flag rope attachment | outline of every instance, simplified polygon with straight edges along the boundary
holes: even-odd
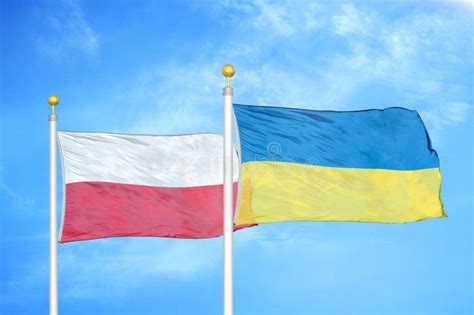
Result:
[[[233,110],[233,89],[231,86],[231,79],[235,72],[235,68],[229,64],[225,64],[222,69],[222,73],[226,79],[226,86],[223,90],[224,106],[224,166],[223,205],[223,223],[224,255],[224,277],[223,294],[224,298],[223,303],[223,315],[233,315],[233,240],[232,242],[233,234],[233,164],[232,124]]]
[[[58,274],[57,251],[57,168],[57,117],[55,112],[55,108],[59,102],[59,98],[55,94],[48,97],[48,102],[51,107],[51,112],[49,115],[49,167],[50,171],[49,186],[49,200],[50,204],[49,223],[49,265],[50,269],[49,280],[49,315],[58,315]]]

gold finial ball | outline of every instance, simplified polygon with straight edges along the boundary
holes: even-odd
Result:
[[[234,66],[230,64],[225,64],[222,69],[222,73],[226,78],[230,78],[235,74],[235,70]]]
[[[59,102],[59,97],[55,95],[52,95],[48,97],[48,102],[50,106],[56,106]]]

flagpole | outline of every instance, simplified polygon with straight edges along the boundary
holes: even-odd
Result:
[[[233,164],[232,123],[233,89],[230,84],[232,76],[235,74],[235,69],[232,65],[228,64],[223,66],[222,73],[226,78],[227,84],[223,90],[224,104],[224,185],[223,220],[224,256],[224,288],[223,315],[233,315],[233,245],[232,241],[233,233]]]
[[[49,189],[50,206],[49,229],[49,251],[50,255],[49,260],[50,265],[49,292],[49,315],[58,315],[58,275],[57,252],[57,172],[57,117],[55,111],[55,107],[59,102],[59,98],[53,94],[48,98],[48,102],[51,107],[51,112],[49,115],[49,153],[50,157],[49,166],[50,170]]]

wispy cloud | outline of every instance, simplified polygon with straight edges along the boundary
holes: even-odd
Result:
[[[238,22],[244,16],[249,23],[258,30],[266,32],[270,37],[277,36],[286,37],[291,36],[297,33],[313,31],[321,26],[321,22],[318,17],[320,5],[312,1],[298,0],[290,2],[279,2],[264,0],[257,0],[235,1],[227,1],[221,2],[212,10],[221,15],[225,15],[232,22]]]
[[[45,14],[45,23],[47,26],[48,32],[39,36],[36,42],[37,51],[42,54],[55,58],[57,60],[62,60],[70,57],[78,52],[88,56],[93,56],[97,54],[100,46],[99,37],[86,18],[83,10],[79,1],[73,0],[60,0],[57,5],[47,8]]]
[[[159,133],[164,134],[198,132],[210,131],[221,125],[221,121],[215,118],[221,110],[220,96],[219,92],[222,88],[222,79],[218,71],[219,65],[215,64],[185,64],[181,65],[171,64],[166,66],[155,66],[138,74],[127,97],[131,101],[147,105],[136,110],[137,118],[131,128],[131,132]]]
[[[208,43],[188,61],[169,59],[166,64],[155,63],[129,76],[117,90],[103,96],[104,100],[120,101],[123,117],[133,118],[134,124],[126,124],[127,131],[141,133],[182,133],[221,130],[221,104],[220,93],[223,83],[219,70],[223,63],[232,62],[238,67],[234,83],[236,94],[235,101],[242,103],[347,110],[371,107],[402,106],[413,108],[423,113],[459,102],[467,104],[464,111],[458,111],[457,123],[461,123],[470,109],[469,85],[449,79],[464,67],[474,67],[468,57],[472,54],[472,44],[464,39],[470,36],[463,20],[455,21],[446,13],[414,10],[393,18],[367,7],[353,4],[317,4],[302,0],[295,3],[248,0],[243,2],[227,1],[215,6],[211,4],[198,4],[202,11],[212,9],[212,18],[224,23],[230,34],[250,34],[244,37],[235,36],[223,46],[221,41]],[[434,115],[423,116],[434,129],[441,130],[449,125],[433,119]],[[373,98],[371,88],[385,90],[385,99]],[[102,121],[103,113],[98,112],[96,104],[91,104],[89,112],[97,114]],[[82,111],[88,111],[87,106],[82,106]],[[115,125],[122,130],[125,126]]]
[[[365,33],[371,26],[371,17],[367,14],[363,14],[352,4],[344,4],[341,9],[342,9],[341,14],[337,14],[332,17],[332,21],[334,25],[334,29],[333,32],[337,35],[342,36],[346,36],[352,34],[358,34]]]
[[[221,241],[217,239],[194,240],[157,238],[116,238],[64,244],[58,246],[59,275],[60,299],[81,299],[94,300],[107,298],[115,299],[129,296],[131,292],[135,292],[145,286],[153,286],[163,282],[178,286],[185,282],[194,281],[205,276],[219,268],[221,259]],[[43,285],[48,282],[48,262],[45,255],[38,256],[29,252],[27,258],[17,263],[14,271],[17,276],[6,281],[1,286],[2,293],[9,297],[8,300],[0,302],[0,306],[4,303],[8,305],[22,305],[26,299],[45,295],[43,291],[38,289],[39,284]],[[48,235],[41,234],[24,237],[7,238],[5,244],[11,246],[25,242],[40,241],[47,245]],[[2,275],[9,271],[1,270]]]
[[[420,113],[424,119],[430,133],[432,139],[439,141],[440,136],[443,129],[466,121],[468,116],[471,109],[469,104],[462,102],[450,102],[448,103],[442,103],[441,105],[435,106],[421,110]]]
[[[229,5],[226,9],[242,12],[241,25],[253,25],[253,46],[258,47],[253,51],[255,63],[244,62],[243,73],[239,75],[240,87],[237,99],[251,99],[264,104],[307,107],[325,109],[347,109],[386,106],[405,106],[419,110],[435,134],[445,128],[464,121],[470,111],[472,85],[450,79],[467,68],[473,69],[473,43],[465,39],[472,37],[465,26],[469,23],[467,15],[454,20],[451,12],[410,10],[399,16],[389,16],[362,5],[349,4],[319,5],[315,11],[308,10],[308,2],[301,2],[299,6],[279,4],[269,8],[260,1],[247,1],[247,6],[263,7],[259,14],[249,13],[237,6]],[[307,35],[301,18],[287,18],[288,16],[299,17],[308,12],[318,21],[318,27],[311,30]],[[378,105],[371,98],[370,86],[384,89],[387,99]],[[317,51],[315,55],[308,54],[308,47],[303,56],[296,48],[299,44],[307,48],[309,41],[321,41],[319,45],[309,47]],[[279,46],[278,53],[288,63],[276,62],[265,51]],[[327,44],[341,48],[332,50],[332,54],[326,56],[324,48]],[[286,49],[284,41],[292,40],[292,49]],[[259,26],[256,21],[266,20],[266,28]],[[275,33],[282,35],[284,39],[274,37]],[[259,15],[269,16],[264,19]]]
[[[132,291],[146,284],[152,285],[158,281],[170,281],[174,283],[187,282],[200,278],[217,268],[221,259],[221,242],[216,239],[204,240],[192,240],[145,238],[117,238],[85,242],[71,243],[59,246],[59,275],[61,291],[61,296],[65,298],[82,299],[115,298],[128,295]],[[47,261],[33,269],[29,267],[34,258],[17,267],[24,269],[23,276],[6,283],[4,287],[8,294],[23,296],[22,294],[11,294],[20,290],[25,290],[29,291],[39,283],[48,281]],[[117,286],[119,282],[127,285]]]
[[[469,37],[466,29],[462,27],[462,21],[456,21],[438,13],[413,13],[389,22],[371,12],[365,13],[361,12],[355,13],[357,9],[353,7],[348,14],[354,16],[366,15],[365,21],[376,19],[377,28],[368,33],[369,25],[361,31],[348,37],[348,42],[351,48],[351,53],[339,56],[338,61],[346,66],[357,77],[356,81],[366,84],[381,83],[397,93],[399,105],[418,109],[427,124],[435,142],[439,141],[440,134],[443,129],[465,121],[470,110],[469,102],[473,101],[470,93],[471,85],[446,79],[460,72],[465,67],[474,67],[469,57],[472,53],[472,43],[466,42],[464,38]]]

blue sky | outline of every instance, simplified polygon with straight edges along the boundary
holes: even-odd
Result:
[[[471,314],[473,310],[473,192],[474,16],[473,2],[417,1],[326,2],[245,0],[239,1],[1,1],[0,236],[0,314],[46,314],[48,306],[48,107],[46,100],[50,93],[59,94],[59,128],[65,130],[169,134],[222,130],[221,66],[231,61],[238,69],[234,81],[236,103],[345,110],[402,106],[419,110],[441,159],[443,182],[442,195],[449,218],[400,225],[341,223],[287,223],[265,225],[235,233],[235,314]],[[119,238],[59,245],[60,314],[220,314],[222,306],[222,239],[194,240]]]

